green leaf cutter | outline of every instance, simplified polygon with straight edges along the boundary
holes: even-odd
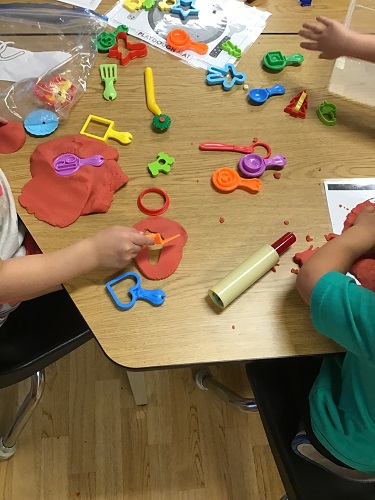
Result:
[[[101,79],[105,86],[103,93],[104,99],[108,100],[112,100],[116,99],[117,93],[114,87],[114,83],[117,79],[117,64],[100,64],[100,73]]]

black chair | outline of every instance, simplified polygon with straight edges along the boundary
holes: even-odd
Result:
[[[332,474],[296,455],[291,448],[291,442],[296,433],[299,423],[299,411],[296,404],[295,392],[292,386],[290,374],[296,371],[303,380],[309,381],[311,377],[311,370],[315,368],[317,359],[313,357],[302,357],[298,358],[284,358],[255,361],[246,365],[247,374],[253,389],[255,398],[273,455],[286,491],[288,500],[375,500],[375,483],[365,483],[349,480]]]
[[[16,416],[6,432],[0,439],[0,459],[8,459],[15,453],[17,440],[42,396],[44,387],[44,368],[56,361],[92,338],[93,334],[82,317],[66,290],[62,290],[28,301],[23,302],[9,317],[5,323],[0,329],[0,388],[11,386],[31,376],[31,389],[22,404]]]

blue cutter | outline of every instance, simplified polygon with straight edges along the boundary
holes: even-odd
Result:
[[[199,10],[195,8],[195,1],[197,0],[177,0],[176,4],[171,7],[170,11],[172,14],[176,14],[179,15],[182,20],[186,20],[189,16],[198,16],[199,12]],[[184,9],[184,7],[188,7],[188,9]]]
[[[134,272],[127,272],[106,283],[106,288],[115,304],[122,310],[128,310],[135,304],[136,300],[145,300],[156,306],[163,305],[166,294],[162,289],[147,290],[142,288],[140,284],[140,276]],[[126,303],[121,302],[111,286],[127,278],[131,278],[135,280],[135,285],[129,288],[128,293],[130,301]]]
[[[235,67],[232,63],[228,63],[222,68],[214,66],[209,66],[207,73],[206,81],[208,85],[222,84],[224,90],[229,91],[236,84],[243,84],[246,80],[246,76],[244,73],[236,71]]]

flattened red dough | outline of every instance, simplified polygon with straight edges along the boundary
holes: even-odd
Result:
[[[152,264],[149,260],[149,250],[147,246],[143,248],[134,259],[137,266],[142,275],[149,279],[156,280],[164,279],[173,274],[176,270],[182,258],[183,252],[183,248],[187,241],[188,235],[184,228],[178,223],[172,220],[159,216],[153,216],[140,221],[133,226],[140,231],[147,232],[160,233],[163,239],[179,234],[180,236],[165,244],[161,249],[159,259],[156,264]]]
[[[374,255],[366,255],[355,262],[351,267],[350,272],[356,277],[363,287],[371,290],[375,293],[375,262]],[[357,217],[362,211],[366,206],[371,206],[375,207],[375,204],[370,201],[366,201],[353,208],[351,212],[347,216],[344,225],[343,231],[344,231],[351,227],[354,223]]]
[[[25,130],[22,123],[16,122],[9,122],[4,125],[0,125],[0,153],[4,154],[8,154],[13,153],[17,151],[22,148],[24,144],[26,139],[26,135]]]
[[[128,181],[128,177],[123,173],[117,162],[119,155],[117,150],[96,139],[89,138],[79,134],[50,140],[39,145],[32,154],[30,167],[32,178],[23,188],[19,200],[20,204],[30,213],[54,226],[65,227],[71,224],[81,215],[87,215],[93,213],[103,213],[109,210],[115,192]],[[70,176],[59,176],[55,171],[53,165],[54,159],[63,153],[71,153],[83,159],[98,154],[102,155],[105,160],[101,167],[83,166]]]

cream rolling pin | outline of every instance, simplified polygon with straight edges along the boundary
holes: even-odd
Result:
[[[223,309],[229,305],[233,301],[241,294],[277,264],[282,254],[297,240],[293,233],[288,232],[271,245],[265,245],[236,268],[214,286],[208,292],[210,297],[216,305]]]

